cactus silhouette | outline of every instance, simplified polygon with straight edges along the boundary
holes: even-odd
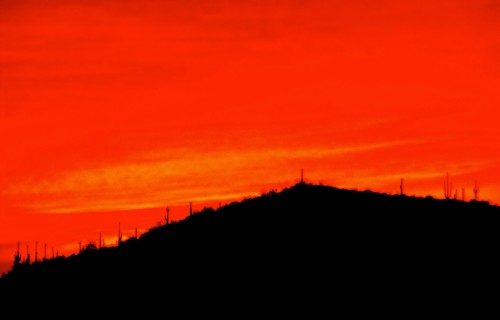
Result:
[[[478,198],[479,188],[477,184],[477,181],[475,181],[475,185],[473,190],[474,194],[474,200],[476,200],[477,202]]]
[[[118,235],[118,244],[119,246],[122,242],[122,234],[121,229],[121,225],[119,222]]]
[[[452,184],[450,181],[449,175],[450,174],[446,173],[446,177],[444,183],[444,195],[445,199],[449,199],[451,198],[452,188]]]
[[[17,250],[14,256],[14,269],[17,268],[20,264],[21,260],[20,249],[20,243],[18,240],[17,249]]]

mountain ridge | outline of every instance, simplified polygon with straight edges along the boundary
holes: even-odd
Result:
[[[153,227],[137,239],[131,238],[114,247],[97,249],[89,247],[74,255],[18,266],[0,278],[0,294],[13,295],[30,292],[37,292],[37,288],[51,288],[57,292],[72,293],[98,289],[104,291],[150,292],[152,287],[167,287],[181,295],[188,288],[202,290],[216,286],[238,293],[257,287],[282,292],[295,289],[288,288],[290,279],[307,287],[318,282],[330,283],[330,271],[347,275],[358,274],[358,279],[352,283],[380,281],[379,276],[391,281],[417,270],[422,273],[414,279],[405,279],[412,283],[436,276],[427,266],[431,264],[447,270],[456,263],[462,263],[459,269],[472,266],[467,259],[474,259],[479,266],[489,260],[488,253],[495,249],[500,242],[496,231],[500,218],[500,207],[481,201],[464,202],[457,200],[385,194],[375,192],[340,189],[330,186],[300,183],[279,192],[273,190],[260,196],[228,204],[217,209],[206,208],[174,223]],[[336,279],[337,285],[346,286],[343,280]]]

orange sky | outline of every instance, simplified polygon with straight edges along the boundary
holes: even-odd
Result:
[[[141,233],[162,220],[165,205],[171,206],[173,216],[180,220],[188,211],[187,204],[192,200],[197,207],[229,201],[294,184],[303,167],[308,181],[344,187],[394,193],[399,191],[399,178],[404,177],[407,194],[443,197],[443,176],[449,171],[455,188],[464,189],[469,200],[475,180],[480,184],[480,198],[500,205],[500,90],[500,2],[479,0],[408,1],[289,1],[187,0],[70,1],[0,0],[0,273],[10,269],[18,239],[24,255],[28,244],[33,258],[36,240],[42,253],[44,243],[67,255],[76,250],[79,242],[97,241],[100,231],[111,245],[115,240],[119,221],[128,235],[137,227]]]

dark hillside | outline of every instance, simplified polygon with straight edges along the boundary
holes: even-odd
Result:
[[[178,222],[153,228],[138,239],[131,239],[114,248],[86,249],[79,254],[18,267],[0,279],[0,294],[12,297],[26,297],[51,293],[71,295],[77,292],[98,292],[137,299],[151,297],[194,299],[198,296],[210,297],[215,291],[234,298],[256,291],[261,295],[306,297],[321,290],[341,292],[344,297],[361,292],[379,295],[381,289],[399,292],[404,295],[407,289],[441,285],[449,289],[463,286],[469,272],[475,272],[476,281],[498,266],[496,259],[500,242],[500,208],[484,202],[447,200],[388,195],[365,191],[344,190],[326,186],[299,184],[279,192],[272,192],[255,198],[233,203],[216,210],[206,209]]]

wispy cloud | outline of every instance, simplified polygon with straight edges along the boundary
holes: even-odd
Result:
[[[351,154],[360,154],[372,151],[418,143],[418,141],[391,141],[358,145],[305,148],[284,148],[225,150],[197,152],[193,150],[160,151],[142,155],[126,163],[110,164],[74,171],[63,172],[51,177],[41,177],[10,186],[4,194],[11,197],[31,199],[24,206],[40,211],[58,213],[78,211],[89,211],[131,209],[160,206],[166,203],[179,204],[188,201],[206,201],[220,199],[238,198],[256,192],[255,187],[267,180],[268,174],[273,173],[273,179],[289,176],[290,163],[296,161],[305,161],[334,158]],[[237,179],[244,174],[245,179]]]

